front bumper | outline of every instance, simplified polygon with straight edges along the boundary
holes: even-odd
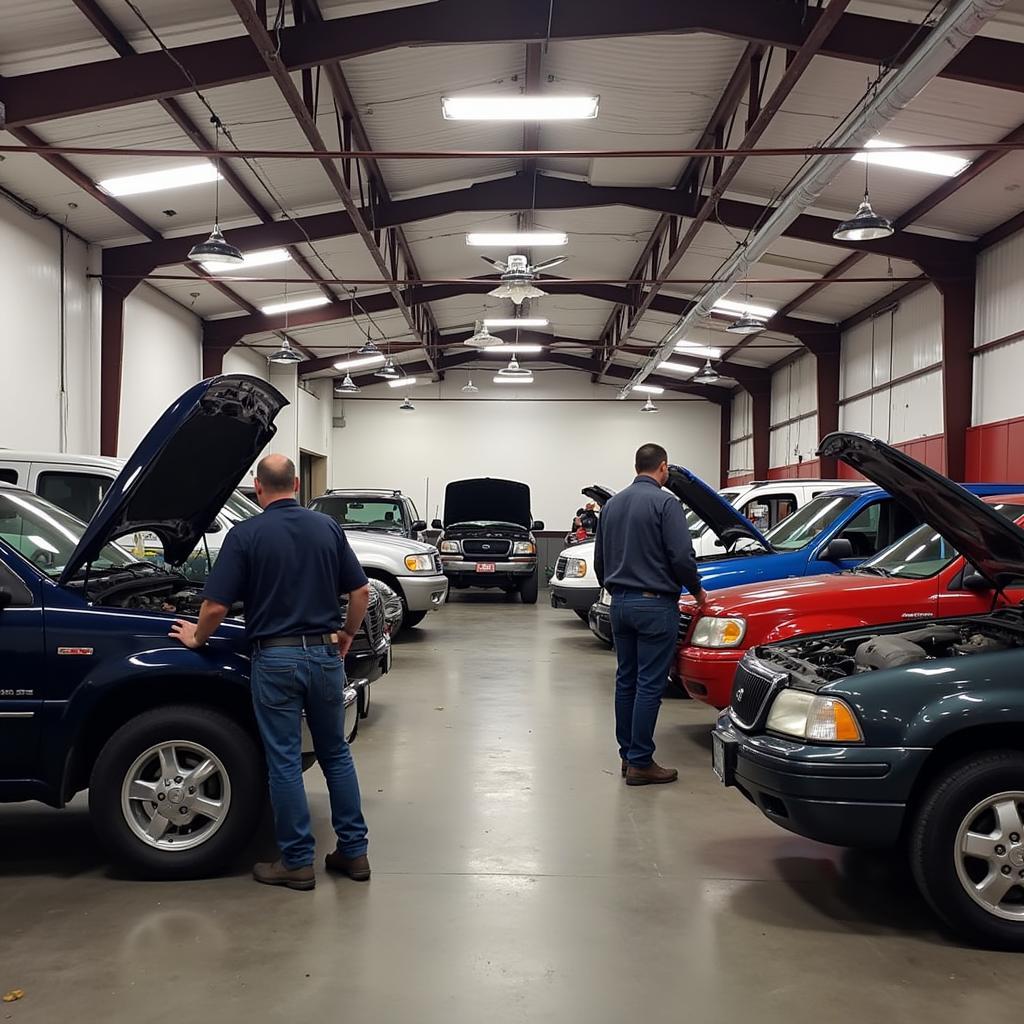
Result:
[[[736,728],[726,712],[717,718],[712,743],[723,752],[726,785],[734,785],[771,820],[785,829],[820,842],[851,847],[890,847],[899,840],[912,787],[930,751],[926,749],[814,745],[767,735],[749,735]]]
[[[537,573],[537,559],[518,561],[494,561],[495,571],[483,573],[477,571],[478,561],[469,561],[456,558],[442,560],[443,569],[446,577],[457,586],[476,586],[485,587],[502,585],[502,581],[507,580],[511,577],[517,579]]]
[[[414,575],[397,577],[408,609],[414,612],[435,610],[441,608],[446,602],[449,587],[448,578],[444,574],[425,576]]]
[[[598,603],[594,603],[589,610],[588,623],[592,633],[609,646],[613,644],[613,638],[610,613],[610,606]]]
[[[733,684],[736,670],[745,652],[741,649],[711,649],[680,645],[677,649],[676,666],[678,675],[690,696],[717,709],[724,709],[730,704]]]
[[[360,649],[351,649],[345,659],[345,669],[347,680],[365,680],[367,684],[375,681],[391,670],[392,651],[390,639],[386,637],[379,642],[374,650]]]
[[[551,607],[558,609],[563,609],[586,612],[598,601],[601,587],[597,586],[574,586],[553,580],[550,586],[551,592]]]

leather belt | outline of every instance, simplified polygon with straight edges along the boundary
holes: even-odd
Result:
[[[273,637],[254,641],[254,646],[258,649],[262,649],[278,647],[295,647],[328,646],[337,644],[336,634],[324,633],[322,634],[309,634],[294,636]]]

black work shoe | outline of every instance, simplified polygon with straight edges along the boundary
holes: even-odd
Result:
[[[663,768],[652,761],[649,766],[643,767],[629,766],[626,773],[626,785],[635,786],[670,783],[678,780],[678,771],[674,769]]]
[[[253,878],[258,882],[268,885],[281,886],[300,891],[309,891],[315,888],[315,872],[312,864],[289,870],[281,861],[271,863],[257,863],[253,869]]]
[[[325,857],[325,867],[330,872],[342,874],[356,881],[368,881],[372,875],[367,855],[358,856],[353,858],[346,858],[340,851],[336,850]]]

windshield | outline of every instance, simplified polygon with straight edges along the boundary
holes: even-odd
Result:
[[[930,526],[925,523],[873,558],[866,561],[856,570],[882,575],[914,579],[931,577],[941,571],[959,556],[958,552]],[[1024,515],[1024,506],[1015,504],[1000,504],[991,506],[1006,518],[1015,520]]]
[[[327,495],[315,500],[310,507],[333,518],[344,528],[402,534],[404,530],[404,518],[402,504],[396,500],[386,499],[370,499],[362,500],[349,496],[335,496]]]
[[[49,577],[58,578],[72,553],[77,546],[85,529],[85,524],[52,504],[29,493],[0,491],[0,538]],[[92,563],[92,572],[98,572],[136,564],[127,552],[112,544],[105,545]]]
[[[686,522],[690,533],[693,538],[700,537],[708,529],[707,525],[692,509],[688,509],[686,515]],[[732,505],[740,492],[738,491],[718,491],[719,495],[727,504]]]
[[[856,499],[855,495],[834,496],[830,495],[819,495],[780,523],[766,534],[766,538],[777,551],[791,551],[801,549],[811,542],[834,522]]]
[[[259,506],[239,491],[235,490],[228,498],[222,510],[224,516],[233,525],[260,514],[261,510]]]

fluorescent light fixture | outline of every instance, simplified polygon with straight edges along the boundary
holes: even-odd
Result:
[[[534,377],[532,376],[521,376],[509,377],[495,376],[493,379],[494,383],[501,384],[530,384],[534,383]]]
[[[502,355],[506,353],[541,353],[545,348],[539,344],[515,344],[513,343],[487,347],[481,350],[485,353],[495,355]]]
[[[204,269],[212,273],[221,273],[231,269],[243,270],[273,264],[284,262],[291,260],[290,254],[284,248],[277,248],[243,254],[243,262],[239,265],[230,266],[222,263],[201,263]]]
[[[871,153],[859,153],[852,158],[858,162],[947,177],[958,176],[972,161],[960,157],[934,152],[917,152],[905,149],[902,145],[875,139],[866,143],[866,149],[876,149],[880,147],[897,147],[894,151]]]
[[[318,295],[294,299],[279,303],[275,303],[261,307],[261,311],[265,316],[327,305],[331,300],[325,295]]]
[[[676,353],[686,356],[717,359],[721,357],[723,351],[719,348],[700,345],[699,343],[687,341],[681,341],[676,344],[675,349]]]
[[[514,328],[518,327],[529,328],[538,328],[550,326],[548,318],[490,318],[483,320],[483,325],[489,328]]]
[[[665,389],[659,386],[651,385],[640,383],[632,386],[632,390],[643,393],[650,394],[663,394]]]
[[[713,311],[729,316],[742,316],[746,314],[765,319],[771,318],[778,311],[774,308],[735,301],[723,298],[717,301],[713,307]]]
[[[570,120],[597,118],[599,98],[595,96],[539,95],[510,95],[506,96],[469,96],[441,97],[443,118],[450,120],[488,120],[511,121]]]
[[[385,357],[383,353],[358,357],[344,360],[340,360],[334,363],[334,368],[340,370],[348,370],[375,365],[385,362]]]
[[[111,196],[122,197],[213,182],[221,177],[214,164],[207,161],[175,168],[106,179],[97,182],[101,189]]]
[[[400,377],[400,378],[388,381],[389,386],[393,388],[399,388],[411,386],[417,384],[417,377]]]
[[[568,237],[565,232],[539,231],[507,232],[471,232],[466,234],[466,242],[467,246],[484,247],[509,247],[558,246],[567,245]]]
[[[666,361],[658,363],[659,369],[672,371],[682,373],[696,373],[700,368],[699,366],[690,364]]]

